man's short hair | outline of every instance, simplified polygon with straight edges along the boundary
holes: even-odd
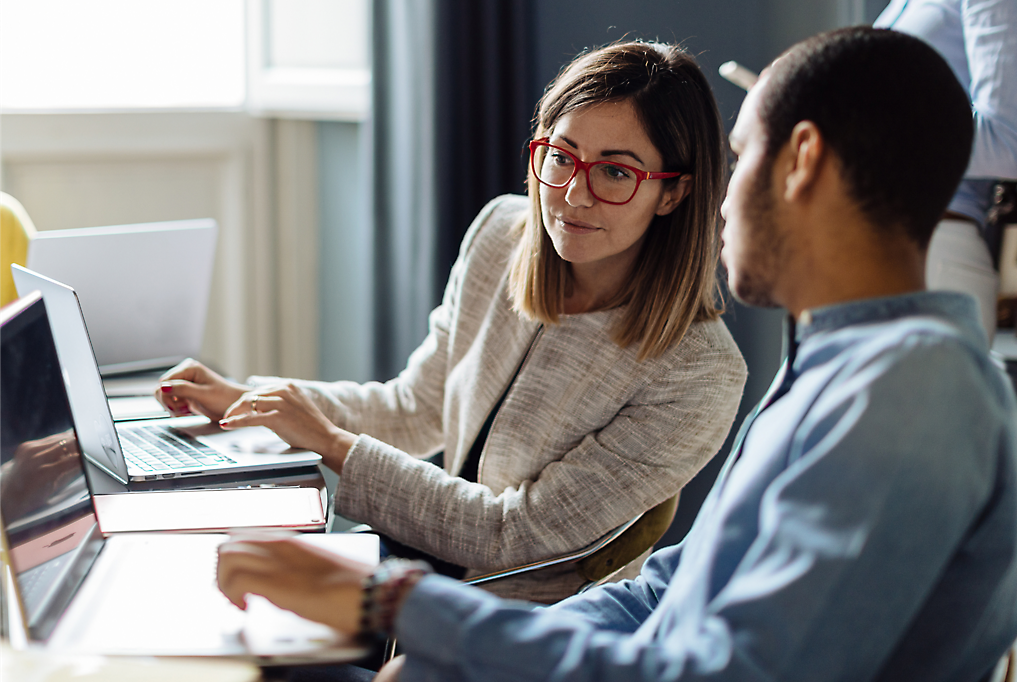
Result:
[[[767,136],[767,150],[772,159],[784,145],[800,121],[813,121],[840,161],[852,197],[870,220],[883,229],[901,229],[925,248],[967,167],[974,131],[969,99],[944,59],[930,46],[918,39],[898,32],[867,27],[851,27],[821,34],[793,46],[771,65],[768,83],[760,101],[759,115]]]

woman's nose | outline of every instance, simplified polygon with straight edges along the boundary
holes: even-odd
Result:
[[[589,189],[587,173],[580,171],[574,177],[567,187],[565,197],[568,204],[574,207],[583,207],[590,206],[594,203],[595,199]]]

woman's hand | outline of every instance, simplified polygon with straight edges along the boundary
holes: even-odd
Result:
[[[219,588],[230,601],[241,609],[246,609],[246,595],[253,594],[263,596],[278,607],[291,611],[307,619],[326,624],[342,633],[353,636],[359,632],[362,606],[362,582],[372,571],[371,567],[324,551],[294,539],[264,541],[254,540],[232,540],[219,546],[217,576]]]
[[[249,387],[225,379],[196,360],[186,359],[160,377],[160,384],[155,393],[156,399],[171,413],[176,416],[193,413],[199,413],[214,421],[219,420],[227,409],[241,397]]]
[[[326,466],[341,474],[348,452],[355,440],[355,436],[332,423],[299,387],[291,382],[275,388],[258,390],[245,393],[227,409],[219,423],[223,428],[236,428],[259,425],[268,427],[292,447],[314,451],[321,455]]]

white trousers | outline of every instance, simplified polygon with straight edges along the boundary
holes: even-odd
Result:
[[[937,225],[929,246],[926,267],[926,282],[928,290],[943,290],[958,291],[973,296],[978,303],[983,327],[991,346],[996,328],[996,306],[999,284],[999,276],[994,267],[990,253],[975,224],[966,220],[945,219]]]

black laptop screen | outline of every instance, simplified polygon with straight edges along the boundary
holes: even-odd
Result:
[[[26,307],[15,304],[0,317],[2,322],[0,350],[0,509],[19,595],[32,638],[44,638],[69,600],[98,549],[99,539],[97,521],[89,494],[62,375],[43,301],[39,298]]]

